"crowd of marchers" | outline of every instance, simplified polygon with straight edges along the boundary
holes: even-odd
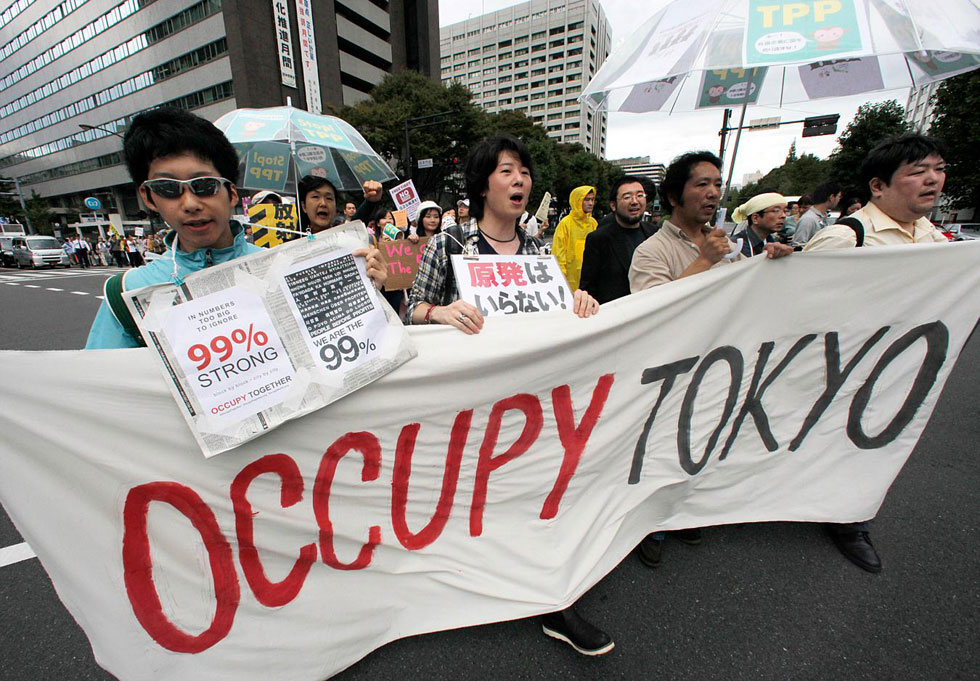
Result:
[[[670,164],[658,191],[643,178],[627,175],[614,183],[606,200],[611,211],[599,223],[592,215],[600,198],[595,187],[584,184],[571,192],[569,213],[556,224],[551,250],[575,295],[571,313],[583,319],[599,313],[601,304],[712,269],[736,265],[749,257],[797,258],[816,250],[947,242],[926,217],[935,206],[946,179],[941,142],[920,134],[884,139],[865,159],[859,172],[869,200],[842,199],[840,187],[830,182],[814,188],[811,196],[792,203],[776,192],[762,192],[738,207],[732,216],[738,226],[731,232],[712,226],[722,199],[721,161],[711,152],[695,151],[681,155]],[[362,203],[347,202],[338,217],[339,191],[327,178],[306,176],[298,184],[298,198],[302,230],[315,233],[358,219],[369,233],[371,247],[356,251],[375,286],[383,292],[388,274],[376,242],[385,238],[428,239],[412,289],[385,293],[407,324],[439,324],[477,335],[487,321],[476,306],[460,298],[448,256],[455,254],[536,255],[546,250],[540,235],[549,225],[528,215],[527,206],[534,182],[534,162],[523,141],[503,135],[486,138],[470,149],[464,175],[466,195],[448,210],[431,201],[422,202],[416,220],[393,235],[394,213],[383,203],[380,183],[365,182]],[[161,108],[136,116],[125,136],[124,159],[144,204],[168,225],[162,258],[126,272],[119,278],[120,290],[162,283],[259,250],[232,215],[239,201],[237,153],[221,132],[207,121],[182,110]],[[572,607],[541,617],[543,631],[586,655],[601,655],[615,647],[610,635],[585,619]],[[846,558],[870,573],[881,571],[881,560],[869,537],[868,523],[827,524],[828,534]],[[87,348],[137,347],[143,343],[131,323],[117,317],[108,298],[100,307],[88,337]],[[660,566],[668,536],[693,545],[703,541],[699,527],[664,534],[653,527],[637,548],[637,557],[648,567]],[[668,216],[658,223],[646,219],[656,191]],[[259,192],[252,203],[283,201],[276,193]],[[830,211],[841,206],[840,219],[832,221]]]

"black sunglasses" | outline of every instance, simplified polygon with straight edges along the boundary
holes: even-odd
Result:
[[[161,198],[170,199],[176,199],[183,195],[184,185],[188,186],[191,192],[197,197],[211,197],[217,195],[223,185],[232,185],[229,180],[219,177],[199,177],[188,180],[166,179],[156,179],[144,181],[143,186]]]

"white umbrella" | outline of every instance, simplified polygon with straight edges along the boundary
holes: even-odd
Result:
[[[775,106],[804,101],[921,85],[980,67],[980,8],[975,0],[819,0],[784,2],[772,0],[676,0],[645,22],[631,37],[616,47],[580,97],[593,108],[630,112],[687,111],[744,104]]]

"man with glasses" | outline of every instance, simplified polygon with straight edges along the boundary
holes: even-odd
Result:
[[[611,189],[609,205],[613,212],[601,221],[598,228],[586,236],[580,286],[591,294],[601,304],[630,294],[628,274],[633,254],[637,246],[657,231],[657,225],[641,220],[652,197],[646,193],[641,177],[627,175],[615,182]]]
[[[172,231],[164,238],[168,254],[147,264],[106,280],[104,299],[91,328],[86,345],[87,350],[145,346],[137,326],[122,300],[122,291],[172,281],[174,274],[182,278],[210,266],[226,262],[263,249],[246,242],[242,226],[230,219],[237,201],[238,155],[223,133],[211,123],[184,110],[170,107],[162,107],[135,116],[124,138],[124,155],[128,170],[146,207],[159,214]],[[367,255],[367,271],[373,280],[383,282],[387,274],[378,252],[355,251],[354,255]]]
[[[740,238],[742,243],[741,252],[745,257],[752,257],[763,253],[767,244],[779,242],[776,235],[783,229],[787,213],[787,201],[782,195],[774,192],[768,192],[757,195],[744,204],[736,208],[732,216],[737,223],[747,219],[746,228],[734,236],[737,242]]]

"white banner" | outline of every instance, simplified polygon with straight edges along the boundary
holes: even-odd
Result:
[[[286,0],[272,0],[272,5],[275,22],[275,27],[281,83],[286,86],[296,88],[296,80],[291,31]]]
[[[297,19],[299,30],[300,56],[302,67],[307,103],[307,111],[313,114],[321,114],[321,98],[314,25],[311,0],[296,0]]]
[[[5,398],[0,417],[0,500],[47,570],[62,600],[89,636],[98,662],[120,679],[312,680],[331,675],[389,641],[419,633],[534,615],[569,605],[619,563],[650,530],[760,521],[856,521],[873,517],[920,435],[980,311],[980,242],[802,254],[775,261],[756,258],[614,301],[588,320],[564,312],[492,318],[476,337],[437,325],[411,328],[420,356],[364,389],[217,458],[202,459],[147,349],[78,352],[0,352]],[[779,291],[798,293],[770,306],[765,297]]]

